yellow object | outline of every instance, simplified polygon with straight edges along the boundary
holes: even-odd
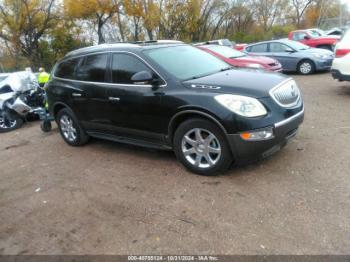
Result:
[[[49,81],[50,76],[51,75],[46,72],[41,72],[38,76],[38,80],[39,84],[44,84]]]

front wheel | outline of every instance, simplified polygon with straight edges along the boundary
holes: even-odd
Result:
[[[297,69],[300,74],[304,75],[308,75],[314,73],[315,69],[315,67],[314,63],[310,60],[303,60],[298,64],[298,68]]]
[[[214,123],[203,119],[191,119],[186,121],[179,126],[176,131],[174,137],[173,145],[176,156],[181,163],[192,172],[203,175],[215,175],[226,171],[232,163],[232,155],[224,134]]]
[[[9,132],[16,129],[20,128],[23,124],[23,120],[19,117],[15,117],[9,118],[7,115],[0,112],[0,133]]]

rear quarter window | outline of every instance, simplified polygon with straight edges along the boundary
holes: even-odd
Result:
[[[70,59],[62,62],[58,65],[56,70],[54,74],[57,77],[67,79],[75,79],[75,71],[78,64],[80,60],[79,58],[74,58],[76,59]]]

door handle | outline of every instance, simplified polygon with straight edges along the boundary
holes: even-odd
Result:
[[[83,95],[79,93],[72,93],[72,96],[75,97],[81,97]]]
[[[111,101],[120,101],[120,98],[118,97],[109,97],[108,99]]]

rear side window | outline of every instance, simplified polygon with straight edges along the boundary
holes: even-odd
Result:
[[[92,82],[105,82],[106,69],[107,69],[108,54],[99,54],[95,55],[90,55],[85,57],[83,63],[82,61],[82,65],[77,68],[76,72],[77,80]]]
[[[74,79],[74,73],[76,68],[78,64],[80,59],[78,58],[74,59],[67,60],[59,64],[56,70],[54,75],[57,77],[63,78],[66,79]]]
[[[270,43],[270,52],[284,52],[288,49],[290,49],[289,47],[283,44],[277,43]]]
[[[134,74],[141,71],[146,71],[150,72],[153,76],[154,78],[158,78],[157,77],[144,63],[134,56],[133,55],[123,54],[113,54],[112,63],[112,79],[113,83],[124,84],[134,84],[134,83],[131,79]]]
[[[258,44],[260,45],[255,45],[250,47],[250,52],[256,53],[263,52],[267,52],[267,44]]]

